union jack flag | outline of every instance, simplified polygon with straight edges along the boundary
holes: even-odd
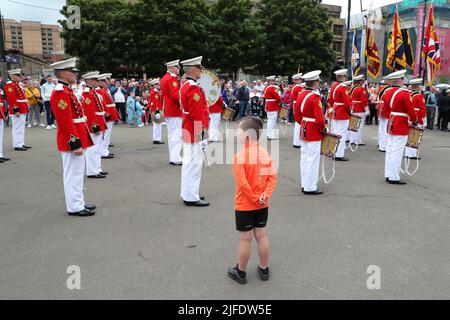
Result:
[[[434,9],[433,5],[430,6],[428,17],[428,22],[425,35],[424,44],[422,50],[422,56],[426,58],[426,64],[428,85],[431,86],[433,82],[436,70],[440,68],[441,59],[440,48],[437,34],[436,33],[434,21]]]

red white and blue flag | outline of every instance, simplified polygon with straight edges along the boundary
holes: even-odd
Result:
[[[422,55],[426,60],[426,64],[428,85],[431,86],[433,82],[435,75],[436,71],[440,68],[441,59],[440,48],[438,38],[435,27],[434,20],[434,9],[433,5],[430,6],[428,17],[428,22],[426,30],[425,39],[424,44],[422,50]]]

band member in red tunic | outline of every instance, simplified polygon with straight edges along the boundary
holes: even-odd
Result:
[[[299,73],[292,76],[292,79],[294,82],[291,92],[293,104],[293,108],[295,111],[295,106],[298,96],[300,93],[304,88],[302,84],[302,73]],[[300,148],[301,143],[300,136],[300,124],[296,122],[295,122],[294,126],[293,143],[293,147],[296,148]]]
[[[380,152],[386,152],[387,134],[387,127],[390,114],[389,104],[389,100],[385,100],[385,94],[387,94],[387,97],[392,97],[392,95],[387,93],[392,89],[391,83],[387,76],[382,79],[384,82],[382,86],[380,86],[378,94],[378,101],[377,110],[379,122],[378,129],[378,147]]]
[[[162,100],[160,88],[160,83],[159,79],[155,79],[150,82],[151,88],[149,100],[150,112],[153,118],[155,118],[153,122],[153,144],[165,144],[161,140],[161,124],[159,121],[162,116]]]
[[[180,103],[183,115],[183,160],[181,182],[181,190],[180,195],[186,206],[191,206],[204,207],[210,205],[199,194],[203,161],[203,155],[207,146],[207,131],[209,127],[209,119],[207,102],[203,91],[197,83],[201,76],[202,71],[201,66],[202,56],[181,62],[187,79],[182,83],[180,93]]]
[[[412,92],[411,97],[412,104],[417,115],[418,121],[418,126],[423,129],[424,125],[424,120],[426,117],[426,109],[425,98],[422,92],[422,85],[423,79],[418,77],[417,79],[413,79],[409,81],[409,85],[411,85]],[[407,146],[405,150],[405,156],[411,159],[420,160],[417,153],[418,149],[412,148]]]
[[[407,183],[400,180],[400,174],[401,164],[404,154],[409,132],[409,122],[411,122],[413,126],[417,124],[417,115],[411,101],[411,92],[403,87],[403,81],[406,71],[406,70],[391,73],[388,78],[392,81],[392,86],[394,87],[392,97],[389,102],[390,109],[391,111],[388,126],[388,133],[386,153],[385,164],[385,174],[386,182],[393,184],[402,185]]]
[[[364,86],[364,75],[360,75],[353,78],[354,85],[350,91],[350,95],[352,104],[352,113],[362,118],[361,120],[358,132],[349,131],[350,137],[350,143],[360,146],[364,146],[363,137],[366,116],[370,115],[369,107],[368,94],[366,89]]]
[[[265,107],[267,115],[267,136],[268,140],[276,139],[276,134],[275,129],[281,102],[280,89],[275,83],[275,76],[271,76],[266,78],[268,84],[264,91]]]
[[[50,101],[51,108],[58,124],[57,131],[57,148],[61,152],[63,164],[63,170],[64,190],[67,209],[69,215],[82,216],[90,216],[95,214],[95,206],[86,205],[84,201],[83,189],[85,164],[85,153],[86,149],[92,146],[93,142],[89,134],[81,104],[71,88],[71,86],[76,84],[78,71],[75,67],[76,63],[76,57],[68,60],[57,62],[51,65],[58,82],[51,96]]]
[[[6,109],[4,101],[4,94],[3,90],[0,89],[0,163],[4,163],[6,161],[10,160],[9,158],[5,158],[3,155],[3,138],[4,122],[6,118]]]
[[[296,122],[300,124],[301,154],[301,160],[300,167],[302,192],[306,195],[319,195],[323,193],[317,186],[319,175],[321,142],[324,131],[326,133],[325,120],[322,108],[320,93],[317,91],[320,84],[320,70],[316,70],[303,75],[303,79],[306,83],[306,88],[298,96],[294,111],[294,117]]]
[[[25,128],[26,118],[29,110],[24,91],[20,83],[22,79],[21,73],[21,69],[16,69],[8,71],[10,79],[4,87],[9,107],[9,113],[12,125],[12,141],[14,150],[19,151],[25,151],[31,148],[25,145]]]
[[[224,104],[223,100],[221,96],[219,96],[219,98],[214,104],[209,107],[209,115],[210,119],[209,134],[209,141],[211,142],[215,142],[219,141],[220,126],[221,120],[221,115],[224,109]]]
[[[181,152],[183,143],[182,136],[182,115],[179,100],[180,83],[179,76],[180,71],[179,60],[177,60],[166,63],[167,72],[160,81],[161,92],[163,100],[163,113],[165,117],[167,125],[168,137],[169,161],[171,165],[181,165],[182,161]]]

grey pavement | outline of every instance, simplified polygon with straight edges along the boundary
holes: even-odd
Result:
[[[202,192],[212,204],[209,208],[185,208],[179,198],[180,167],[169,167],[167,145],[156,146],[151,143],[151,127],[132,129],[125,126],[115,126],[112,139],[116,159],[103,161],[104,170],[110,173],[106,179],[85,182],[86,202],[98,205],[97,216],[86,218],[69,217],[65,213],[61,161],[55,146],[55,132],[36,128],[26,129],[26,142],[34,147],[26,152],[11,152],[11,130],[5,127],[4,154],[13,160],[0,165],[0,299],[389,299],[450,299],[450,134],[434,131],[426,131],[421,152],[423,158],[418,174],[406,178],[407,186],[388,186],[383,179],[384,155],[377,151],[376,126],[369,126],[365,133],[366,146],[349,155],[350,163],[336,163],[336,177],[330,185],[319,184],[326,194],[317,198],[301,195],[299,183],[299,151],[292,148],[292,125],[280,139],[280,162],[278,186],[272,198],[269,216],[269,236],[271,244],[271,280],[265,283],[259,280],[256,270],[258,263],[256,247],[253,251],[248,270],[249,285],[241,286],[226,277],[226,268],[235,264],[238,235],[235,230],[233,205],[234,185],[231,165],[214,165],[203,170]],[[69,290],[66,286],[67,268],[73,264],[81,269],[81,290]],[[366,283],[368,277],[367,268],[372,265],[379,266],[381,271],[381,290],[368,290]]]

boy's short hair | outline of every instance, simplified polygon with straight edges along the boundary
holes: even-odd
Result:
[[[260,137],[260,134],[264,127],[263,122],[259,117],[251,116],[250,116],[242,118],[239,122],[239,128],[240,128],[245,132],[251,130],[250,134],[249,135],[252,139],[258,141]],[[256,140],[254,135],[254,134],[256,134]]]

